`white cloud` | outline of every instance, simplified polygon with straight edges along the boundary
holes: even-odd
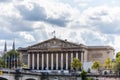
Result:
[[[112,7],[104,6],[101,6],[97,7],[93,7],[95,8],[91,7],[87,9],[82,12],[80,18],[82,18],[78,20],[81,25],[79,26],[86,26],[84,27],[90,29],[94,30],[97,30],[104,33],[110,33],[115,34],[113,33],[118,33],[120,28],[119,29],[120,24],[119,23],[120,17],[119,12],[120,14],[120,7]]]
[[[22,38],[27,42],[31,42],[35,41],[34,37],[30,34],[26,32],[21,32],[19,33],[21,37]]]
[[[115,39],[113,42],[113,44],[110,44],[116,48],[116,51],[120,51],[120,35],[114,35],[114,39]]]
[[[63,39],[67,39],[69,41],[77,43],[82,43],[88,45],[111,45],[117,49],[118,51],[119,47],[119,43],[120,25],[119,20],[120,22],[120,7],[118,6],[110,6],[112,3],[112,5],[120,1],[118,0],[113,2],[109,1],[109,2],[103,5],[102,3],[107,2],[102,0],[96,0],[99,1],[93,0],[73,0],[72,6],[69,1],[64,2],[60,0],[13,0],[12,2],[6,3],[0,3],[0,11],[1,9],[0,16],[0,30],[1,30],[0,34],[0,39],[2,40],[6,39],[11,40],[16,39],[19,46],[20,47],[28,45],[42,41],[53,37],[52,33],[55,29],[56,33],[56,37]]]
[[[80,11],[76,8],[69,5],[70,4],[65,4],[59,1],[60,2],[54,1],[43,1],[39,4],[44,7],[49,18],[50,17],[57,18],[64,14],[65,14],[66,17],[67,15],[70,20],[72,19],[76,19],[75,18],[77,19],[79,17],[76,17],[80,15]]]
[[[79,5],[78,6],[82,7],[86,7],[88,4],[89,0],[74,0],[75,3]]]
[[[16,18],[21,16],[19,15],[17,10],[15,8],[13,4],[14,3],[0,3],[0,16],[5,17],[16,17]]]

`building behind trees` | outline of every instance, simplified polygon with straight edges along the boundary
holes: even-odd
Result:
[[[55,37],[53,38],[52,38],[48,40],[35,44],[29,46],[25,48],[20,47],[19,49],[18,47],[19,54],[20,52],[20,57],[23,63],[28,65],[28,68],[32,69],[45,70],[72,70],[72,67],[70,65],[72,61],[75,57],[79,59],[82,63],[83,65],[86,62],[90,62],[99,61],[102,65],[107,57],[108,58],[112,59],[114,54],[114,48],[110,46],[87,46],[82,44],[78,44],[71,42],[70,42],[66,40],[62,40]]]

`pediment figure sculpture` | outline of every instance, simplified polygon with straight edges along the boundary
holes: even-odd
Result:
[[[66,41],[68,40],[62,40],[57,38],[53,38],[48,40],[47,40],[43,42],[30,46],[32,48],[42,48],[40,49],[45,48],[65,48],[76,47],[80,45],[73,43]]]

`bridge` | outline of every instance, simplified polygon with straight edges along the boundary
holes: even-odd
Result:
[[[39,73],[28,73],[24,72],[20,73],[12,72],[6,72],[2,71],[4,72],[0,75],[0,80],[41,80],[41,74]]]
[[[81,80],[80,74],[76,74],[66,73],[68,74],[64,73],[51,73],[43,72],[45,73],[39,72],[32,72],[28,71],[20,72],[21,73],[14,71],[10,71],[12,70],[8,71],[3,71],[3,72],[0,76],[0,80]],[[93,74],[95,75],[89,74],[86,76],[91,77],[95,79],[102,80],[120,80],[120,75],[101,75]]]
[[[74,76],[76,75],[72,75],[68,73],[67,74],[65,73],[55,73],[41,72],[32,72],[28,71],[18,72],[11,70],[5,70],[7,71],[4,70],[2,74],[0,76],[0,80],[76,80],[76,78],[80,78],[80,75],[79,75]],[[75,76],[79,76],[77,77]]]

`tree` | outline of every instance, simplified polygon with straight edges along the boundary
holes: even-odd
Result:
[[[107,58],[104,63],[105,68],[108,69],[112,69],[112,60],[109,58]]]
[[[117,58],[116,56],[115,62],[120,62],[120,56],[118,56]]]
[[[75,69],[76,70],[80,68],[81,68],[82,64],[78,58],[73,58],[73,61],[71,63],[71,67]]]
[[[2,58],[0,56],[0,68],[4,67],[4,62]]]
[[[120,75],[120,56],[119,55],[120,53],[117,53],[116,58],[114,64],[114,68],[112,69],[116,72],[114,73],[119,73]]]
[[[6,62],[6,67],[9,68],[14,68],[12,67],[16,68],[20,63],[19,57],[19,53],[18,52],[14,50],[10,50],[10,51],[3,55],[3,59],[5,64]]]
[[[115,62],[114,68],[113,68],[115,72],[115,73],[119,73],[120,75],[120,62]]]
[[[98,61],[94,61],[94,63],[92,65],[92,69],[97,69],[99,72],[100,67],[100,63]]]
[[[83,80],[88,80],[87,76],[87,72],[86,72],[83,70],[80,75],[82,79]]]
[[[120,55],[120,52],[117,52],[116,57],[117,59]]]

